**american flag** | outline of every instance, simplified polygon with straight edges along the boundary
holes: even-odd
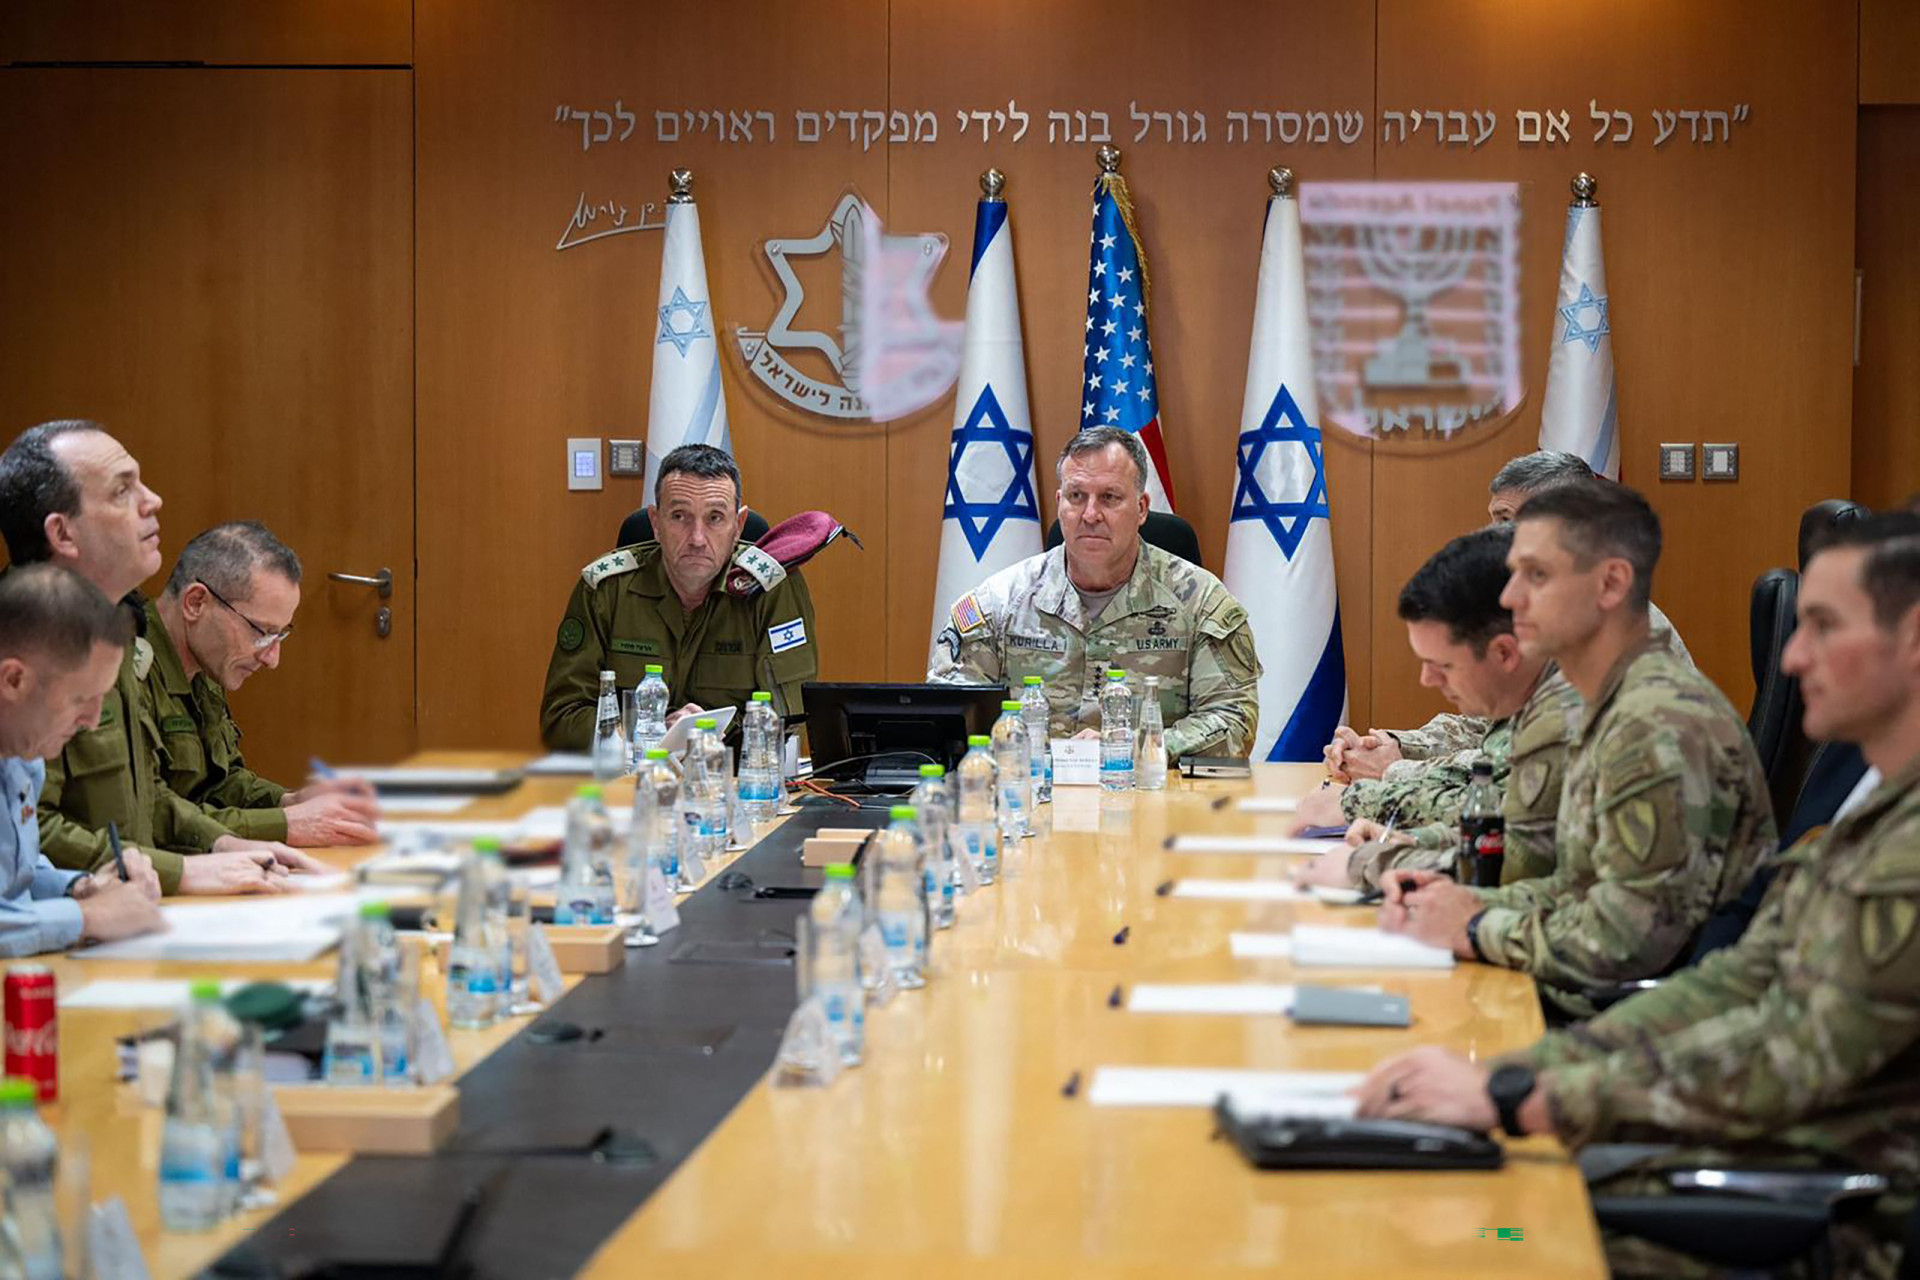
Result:
[[[1131,206],[1124,179],[1115,169],[1101,174],[1095,188],[1090,241],[1090,269],[1085,339],[1081,427],[1114,426],[1139,434],[1154,468],[1146,483],[1153,510],[1173,510],[1173,488],[1161,432],[1154,366],[1149,342],[1144,254],[1130,224]]]

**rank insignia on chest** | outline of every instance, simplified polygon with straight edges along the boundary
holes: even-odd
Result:
[[[1153,618],[1162,622],[1175,616],[1176,611],[1172,606],[1161,605],[1140,611],[1143,616]]]

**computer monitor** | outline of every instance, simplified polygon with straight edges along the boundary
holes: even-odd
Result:
[[[805,684],[802,692],[815,775],[862,782],[877,790],[903,790],[917,784],[919,765],[931,762],[953,769],[967,748],[968,735],[989,733],[1007,695],[1005,686],[824,682]]]

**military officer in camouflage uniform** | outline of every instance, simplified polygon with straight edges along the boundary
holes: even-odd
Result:
[[[78,732],[48,765],[37,813],[41,851],[58,867],[91,871],[112,863],[107,825],[115,823],[123,840],[147,853],[166,893],[218,894],[278,889],[282,865],[305,869],[313,863],[285,844],[241,838],[172,791],[157,771],[158,730],[139,692],[155,655],[151,639],[137,633],[94,727]],[[13,564],[56,562],[77,572],[130,610],[138,632],[145,627],[144,600],[133,590],[160,567],[157,495],[143,483],[137,461],[96,423],[70,419],[28,428],[0,456],[0,526]]]
[[[1251,747],[1258,719],[1257,684],[1261,671],[1246,613],[1214,575],[1139,539],[1148,508],[1144,482],[1149,459],[1135,434],[1104,426],[1083,431],[1068,443],[1057,464],[1057,502],[1064,545],[1002,570],[953,604],[927,679],[956,683],[1008,685],[1016,696],[1025,676],[1043,676],[1054,737],[1098,734],[1099,696],[1108,668],[1123,668],[1137,691],[1147,676],[1159,676],[1167,755],[1245,755]]]
[[[1338,780],[1408,782],[1432,769],[1442,770],[1464,788],[1466,772],[1490,726],[1484,718],[1444,712],[1417,729],[1381,731],[1360,735],[1343,725],[1325,751],[1329,767]],[[1518,508],[1532,495],[1560,485],[1594,481],[1594,473],[1582,457],[1562,451],[1542,450],[1510,460],[1489,483],[1488,518],[1496,524],[1512,523]],[[1362,785],[1343,798],[1348,817],[1381,817],[1386,804],[1376,788]],[[1659,606],[1648,603],[1648,616],[1654,637],[1691,666],[1690,653]]]
[[[1801,681],[1805,730],[1814,739],[1856,742],[1883,780],[1863,803],[1776,859],[1779,871],[1751,925],[1737,943],[1571,1030],[1559,1031],[1488,1068],[1430,1046],[1382,1063],[1359,1091],[1365,1113],[1556,1136],[1579,1149],[1599,1194],[1667,1194],[1662,1168],[1753,1162],[1841,1163],[1885,1175],[1907,1194],[1888,1197],[1881,1213],[1846,1217],[1834,1229],[1835,1275],[1892,1277],[1899,1262],[1899,1240],[1920,1173],[1920,518],[1900,512],[1833,529],[1807,563],[1798,598],[1799,623],[1783,655],[1783,669]],[[1677,1276],[1699,1268],[1642,1240],[1609,1236],[1608,1253],[1616,1275]],[[1637,1153],[1593,1147],[1608,1142],[1681,1144]]]
[[[619,549],[585,567],[565,610],[549,665],[541,708],[541,737],[552,751],[585,751],[591,746],[600,671],[612,670],[621,689],[638,686],[648,664],[662,665],[675,720],[692,707],[742,706],[757,689],[772,692],[776,709],[786,716],[802,713],[801,686],[818,676],[818,657],[813,606],[806,584],[796,569],[771,590],[742,599],[724,590],[723,579],[747,515],[738,467],[728,454],[704,444],[676,448],[662,460],[650,514],[656,540]]]
[[[1489,890],[1472,890],[1427,870],[1388,873],[1381,925],[1484,962],[1525,970],[1540,980],[1544,997],[1565,1015],[1584,1016],[1594,1011],[1589,992],[1663,973],[1684,959],[1695,934],[1714,909],[1737,898],[1776,838],[1766,781],[1744,724],[1709,680],[1650,638],[1645,603],[1660,544],[1659,520],[1640,495],[1622,486],[1591,484],[1557,487],[1531,498],[1520,514],[1509,559],[1513,574],[1501,600],[1511,609],[1522,652],[1553,657],[1586,704],[1585,716],[1570,751],[1555,834],[1557,864],[1550,875]]]
[[[296,793],[248,769],[240,748],[241,733],[228,708],[227,696],[259,669],[277,667],[299,603],[301,568],[298,557],[262,524],[249,521],[224,524],[199,534],[181,551],[161,598],[146,605],[147,630],[155,658],[141,686],[159,736],[159,772],[171,788],[235,834],[305,847],[365,845],[376,841],[377,802],[365,782],[343,779],[317,780]]]
[[[1491,728],[1476,753],[1493,767],[1493,785],[1501,792],[1506,836],[1503,883],[1545,875],[1554,865],[1554,831],[1567,748],[1581,712],[1580,698],[1553,662],[1542,654],[1523,654],[1514,635],[1512,615],[1499,601],[1509,576],[1505,560],[1512,543],[1512,526],[1493,526],[1452,540],[1415,573],[1400,594],[1397,613],[1407,624],[1410,647],[1422,661],[1422,684],[1436,688],[1465,713],[1490,717]],[[1356,820],[1348,830],[1348,847],[1320,856],[1301,876],[1312,884],[1377,886],[1381,872],[1398,867],[1453,870],[1459,842],[1458,821],[1465,797],[1465,783],[1437,773],[1404,783],[1377,783],[1393,795],[1389,811],[1398,824],[1390,837],[1379,822]]]

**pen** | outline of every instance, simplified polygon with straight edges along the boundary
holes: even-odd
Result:
[[[312,756],[309,762],[310,771],[318,778],[330,781],[336,778],[336,772],[317,756]]]
[[[130,882],[130,876],[124,860],[122,847],[117,828],[117,823],[110,820],[108,825],[107,832],[119,880],[123,882]]]

